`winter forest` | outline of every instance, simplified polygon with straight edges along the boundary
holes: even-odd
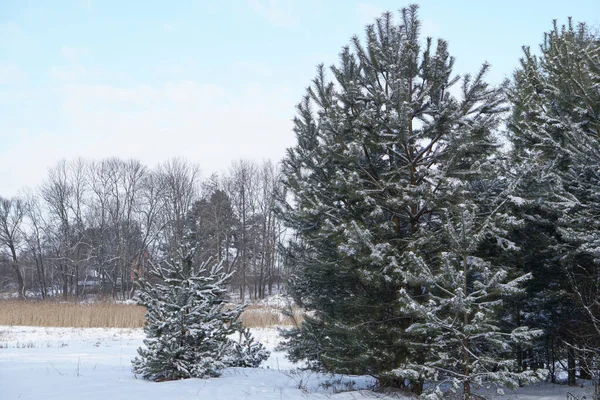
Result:
[[[1,273],[4,287],[12,288],[23,298],[29,290],[42,297],[85,298],[87,294],[99,294],[117,299],[128,299],[133,295],[135,281],[147,268],[150,260],[163,260],[171,258],[187,232],[193,232],[193,240],[201,250],[195,254],[195,263],[202,263],[210,259],[223,265],[227,272],[236,271],[232,283],[241,298],[262,298],[283,284],[283,266],[276,247],[282,242],[283,226],[274,213],[274,194],[279,184],[278,167],[270,162],[259,163],[243,160],[234,162],[228,174],[222,177],[213,176],[202,180],[200,168],[186,159],[173,159],[151,169],[134,160],[109,159],[96,161],[78,159],[62,162],[50,168],[45,182],[41,188],[20,198],[2,199],[0,206],[0,224],[4,248]]]
[[[217,377],[228,367],[256,367],[270,355],[238,321],[246,303],[283,293],[304,313],[300,322],[280,330],[279,350],[311,372],[374,377],[378,391],[392,390],[426,399],[483,399],[477,390],[492,386],[504,390],[541,382],[558,383],[561,370],[569,387],[589,379],[599,399],[600,361],[600,37],[598,29],[567,18],[550,23],[541,43],[523,47],[521,62],[511,78],[498,85],[487,84],[488,63],[473,71],[453,71],[452,42],[423,37],[416,4],[397,12],[384,14],[342,48],[334,66],[320,65],[293,115],[296,143],[280,162],[235,160],[227,172],[204,178],[195,162],[177,157],[152,168],[132,159],[66,160],[49,168],[44,184],[15,198],[0,198],[0,291],[24,299],[84,300],[98,298],[114,301],[133,299],[147,308],[146,339],[133,364],[134,373],[154,381]]]

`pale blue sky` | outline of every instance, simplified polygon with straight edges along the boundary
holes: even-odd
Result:
[[[296,105],[313,76],[317,63],[334,64],[341,47],[385,10],[395,11],[409,3],[401,1],[287,0],[110,1],[90,0],[48,1],[0,0],[0,195],[11,196],[24,187],[36,187],[45,177],[47,168],[62,158],[84,157],[98,159],[111,156],[139,159],[150,166],[177,155],[198,163],[206,175],[226,169],[233,160],[241,158],[279,160],[294,141],[291,122]],[[474,73],[484,60],[492,63],[491,81],[496,82],[511,75],[519,60],[522,45],[537,46],[555,18],[565,23],[567,16],[600,27],[600,0],[546,1],[424,0],[419,2],[424,35],[448,39],[451,53],[456,57],[455,73]]]

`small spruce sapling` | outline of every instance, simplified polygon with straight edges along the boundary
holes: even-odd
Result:
[[[214,265],[209,269],[206,263],[197,268],[192,265],[194,251],[190,246],[182,245],[178,250],[178,260],[158,265],[153,265],[149,272],[151,279],[141,279],[137,297],[138,303],[147,308],[147,322],[144,328],[147,337],[144,341],[145,348],[138,348],[139,356],[132,361],[134,373],[154,381],[161,381],[191,378],[218,377],[225,367],[256,367],[270,355],[260,343],[255,343],[248,330],[243,328],[239,320],[244,306],[229,307],[225,304],[226,284],[231,275],[223,271],[220,265]],[[240,335],[240,339],[237,343],[232,337],[237,331]]]

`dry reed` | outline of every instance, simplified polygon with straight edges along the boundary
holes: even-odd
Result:
[[[145,308],[134,305],[106,302],[85,303],[50,301],[27,301],[9,300],[0,302],[0,325],[10,325],[51,327],[100,328],[138,328],[143,326],[145,319]]]
[[[143,327],[145,320],[145,308],[135,305],[107,302],[84,303],[52,301],[34,301],[4,300],[0,303],[0,325],[17,326],[62,327],[87,328],[97,327],[102,328],[138,328]],[[292,317],[286,314],[282,308],[259,305],[249,305],[240,318],[245,326],[253,328],[259,327],[263,328],[278,325],[293,325],[295,320],[300,323],[302,319],[302,312],[298,309],[293,309]]]
[[[242,314],[241,319],[244,326],[252,328],[260,327],[261,328],[270,327],[280,325],[293,325],[296,323],[301,323],[303,318],[303,313],[299,308],[293,307],[291,311],[278,307],[259,305],[249,305]]]

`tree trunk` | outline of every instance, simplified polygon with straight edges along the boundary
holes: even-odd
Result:
[[[567,369],[568,375],[568,385],[571,386],[576,386],[577,382],[576,381],[576,363],[575,352],[573,348],[569,346],[568,351]]]
[[[42,299],[46,299],[47,293],[46,294],[46,289],[44,271],[43,264],[41,264],[41,259],[36,255],[38,254],[34,254],[36,266],[36,272],[42,298]]]
[[[60,266],[60,270],[62,282],[62,286],[63,298],[66,299],[68,298],[68,279],[67,268],[65,264],[61,262]]]
[[[47,296],[47,287],[46,280],[44,263],[43,258],[41,254],[41,245],[39,241],[39,236],[37,239],[37,249],[34,250],[34,254],[36,265],[36,269],[38,276],[42,298],[44,300]]]
[[[76,263],[75,268],[74,280],[75,298],[78,299],[79,299],[80,295],[79,280],[80,280],[79,271],[79,267]]]
[[[469,338],[465,337],[462,341],[463,351],[463,355],[464,377],[463,388],[463,396],[464,400],[470,400],[471,396],[470,375],[470,370],[469,365],[470,361],[469,354]],[[465,299],[468,295],[468,282],[467,278],[468,270],[468,262],[467,255],[466,251],[463,255],[463,273],[464,277],[463,288],[463,293]],[[466,327],[469,323],[469,315],[465,310],[463,317],[463,327]],[[463,233],[464,235],[464,228]]]
[[[16,250],[13,245],[9,245],[11,253],[12,261],[12,265],[17,281],[18,291],[18,295],[19,299],[25,299],[25,288],[24,281],[19,265],[16,253]]]
[[[463,396],[464,400],[471,400],[471,387],[469,378],[470,374],[469,363],[469,354],[468,350],[469,342],[468,338],[464,338],[462,343],[463,347],[463,355],[464,373],[465,379],[463,383]]]
[[[555,349],[554,340],[552,336],[550,339],[550,359],[549,366],[550,364],[551,383],[555,384],[557,383],[556,378],[556,366]]]

